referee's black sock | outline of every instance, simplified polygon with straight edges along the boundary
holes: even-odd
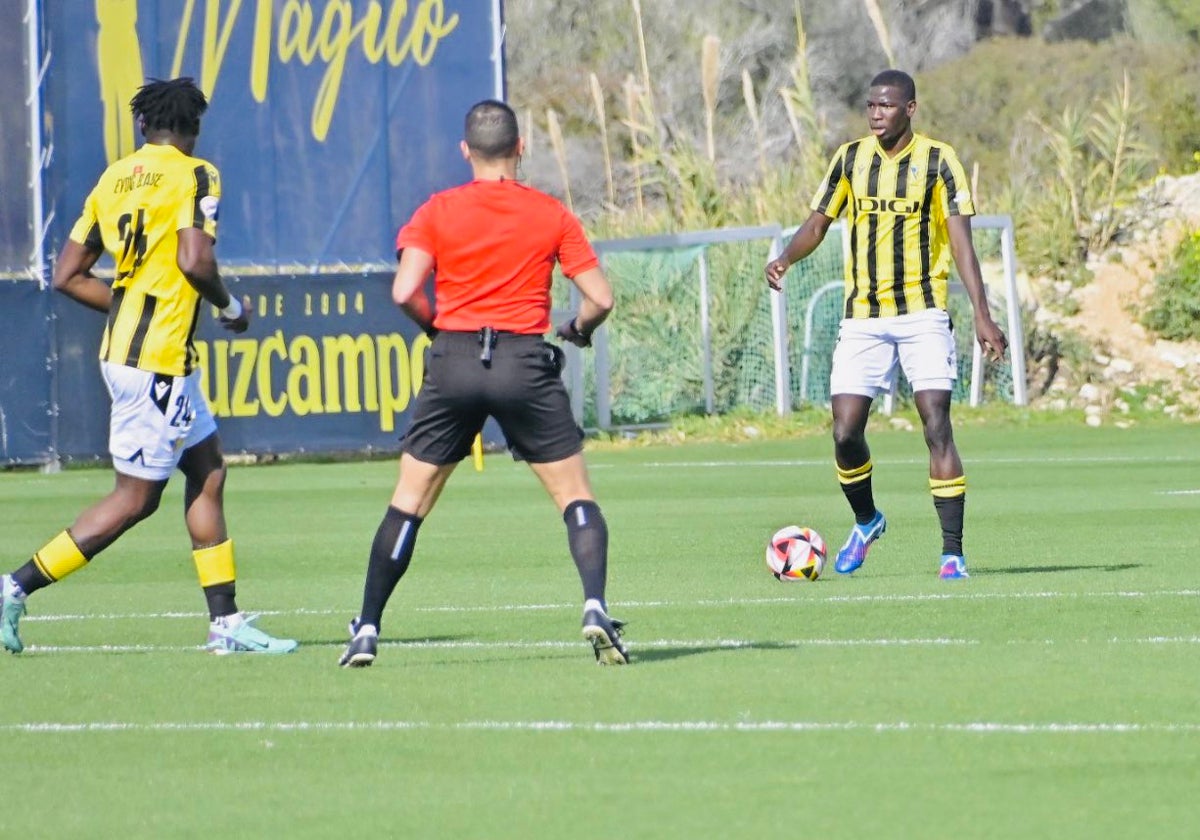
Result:
[[[390,505],[378,529],[372,545],[365,583],[362,607],[359,618],[360,625],[372,625],[378,629],[381,623],[382,613],[395,587],[409,566],[422,518],[404,512]]]
[[[608,535],[607,524],[597,503],[590,500],[577,500],[568,504],[564,510],[563,518],[567,528],[570,552],[577,568],[583,588],[584,600],[595,599],[604,605],[607,567]]]

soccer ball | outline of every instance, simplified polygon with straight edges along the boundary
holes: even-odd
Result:
[[[766,549],[766,563],[773,575],[780,581],[812,581],[817,579],[823,570],[827,552],[825,541],[813,528],[790,525],[780,529],[772,536]]]

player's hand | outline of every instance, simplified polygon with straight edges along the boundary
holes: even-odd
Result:
[[[560,325],[556,330],[556,336],[561,339],[581,348],[591,347],[591,339],[590,335],[585,334],[577,328],[577,318],[573,318],[568,321]]]
[[[1007,338],[1002,330],[989,315],[976,319],[975,327],[977,339],[986,357],[993,361],[1001,361],[1004,357],[1008,344]]]
[[[781,257],[769,262],[764,269],[766,279],[772,290],[779,291],[782,289],[783,279],[790,267],[790,263],[785,258]]]
[[[242,312],[237,318],[231,319],[222,316],[218,316],[218,320],[225,329],[236,334],[240,334],[246,331],[249,325],[250,319],[253,313],[253,307],[249,296],[243,296],[242,301]]]

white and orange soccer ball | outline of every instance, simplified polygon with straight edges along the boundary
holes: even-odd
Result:
[[[766,563],[773,575],[780,581],[814,581],[820,576],[825,563],[827,552],[826,543],[819,533],[812,528],[790,525],[777,530],[770,540],[766,549]]]

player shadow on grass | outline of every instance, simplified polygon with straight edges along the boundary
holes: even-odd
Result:
[[[423,646],[432,646],[462,642],[472,637],[461,634],[448,635],[434,636],[427,635],[408,637],[382,636],[379,639],[379,646],[398,648],[406,647],[419,648]],[[305,640],[304,644],[314,646],[345,646],[349,640],[349,636],[343,636],[339,638],[326,638]]]
[[[1017,566],[997,568],[972,568],[970,572],[971,576],[976,576],[1006,574],[1030,574],[1098,570],[1108,572],[1121,572],[1139,568],[1144,564],[1137,563],[1122,563],[1118,564],[1089,564],[1067,565]]]
[[[630,650],[631,662],[635,663],[667,661],[688,656],[724,652],[734,653],[749,650],[762,651],[799,649],[806,645],[802,642],[743,642],[739,641],[735,644],[713,644],[684,647],[655,647],[638,645]]]

